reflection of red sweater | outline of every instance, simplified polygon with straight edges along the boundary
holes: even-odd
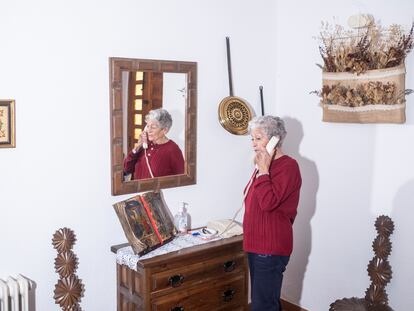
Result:
[[[245,202],[245,213],[243,222],[244,236],[243,247],[246,252],[287,256],[291,254],[293,246],[293,240],[292,225],[296,216],[301,184],[301,177],[297,161],[285,155],[273,161],[272,161],[269,171],[269,175],[262,175],[254,180],[246,197]]]
[[[150,142],[146,152],[151,169],[153,173],[154,177],[182,174],[184,173],[184,159],[181,151],[178,145],[170,139],[169,141],[163,144],[155,144]],[[142,148],[135,154],[131,151],[130,151],[124,161],[124,172],[127,174],[133,173],[133,179],[140,179],[151,178],[151,176],[146,163],[144,151]]]

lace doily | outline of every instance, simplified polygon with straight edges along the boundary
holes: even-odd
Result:
[[[204,244],[222,239],[221,237],[217,236],[216,238],[209,240],[203,240],[202,238],[189,234],[180,236],[176,236],[173,240],[166,244],[144,255],[140,256],[135,254],[130,246],[124,247],[118,250],[116,256],[116,263],[127,266],[131,269],[137,271],[137,262],[140,260],[146,259],[165,254],[175,251],[194,246]]]

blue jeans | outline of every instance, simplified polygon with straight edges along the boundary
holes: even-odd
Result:
[[[280,300],[281,289],[283,277],[283,273],[285,270],[290,257],[288,256],[265,255],[261,254],[248,253],[248,259],[250,272],[251,286],[251,311],[282,311]]]

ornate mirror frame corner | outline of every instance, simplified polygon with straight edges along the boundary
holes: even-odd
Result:
[[[111,157],[111,183],[112,195],[118,195],[190,185],[196,184],[196,172],[197,134],[197,62],[191,62],[125,58],[109,57],[110,75],[110,135]],[[139,180],[123,181],[123,117],[122,94],[122,71],[141,71],[173,73],[182,73],[187,74],[187,94],[185,112],[185,150],[184,154],[185,162],[185,173],[180,175],[165,176]]]

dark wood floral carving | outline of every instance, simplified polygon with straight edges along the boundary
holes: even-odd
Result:
[[[357,311],[361,310],[376,311],[392,311],[392,308],[388,304],[388,297],[385,288],[392,278],[392,270],[388,260],[392,247],[389,237],[394,232],[394,224],[390,217],[382,215],[376,219],[375,226],[378,234],[372,244],[374,252],[374,257],[369,263],[367,268],[368,274],[371,280],[371,285],[367,288],[364,298],[355,298],[357,297],[339,299],[330,305],[329,311]]]
[[[57,250],[58,254],[55,260],[55,270],[59,275],[60,278],[55,286],[54,295],[55,303],[59,305],[64,311],[81,311],[80,302],[82,296],[83,298],[84,288],[82,281],[75,275],[78,264],[77,256],[71,251],[76,240],[76,236],[72,230],[67,228],[61,228],[54,233],[52,240],[52,245]]]

